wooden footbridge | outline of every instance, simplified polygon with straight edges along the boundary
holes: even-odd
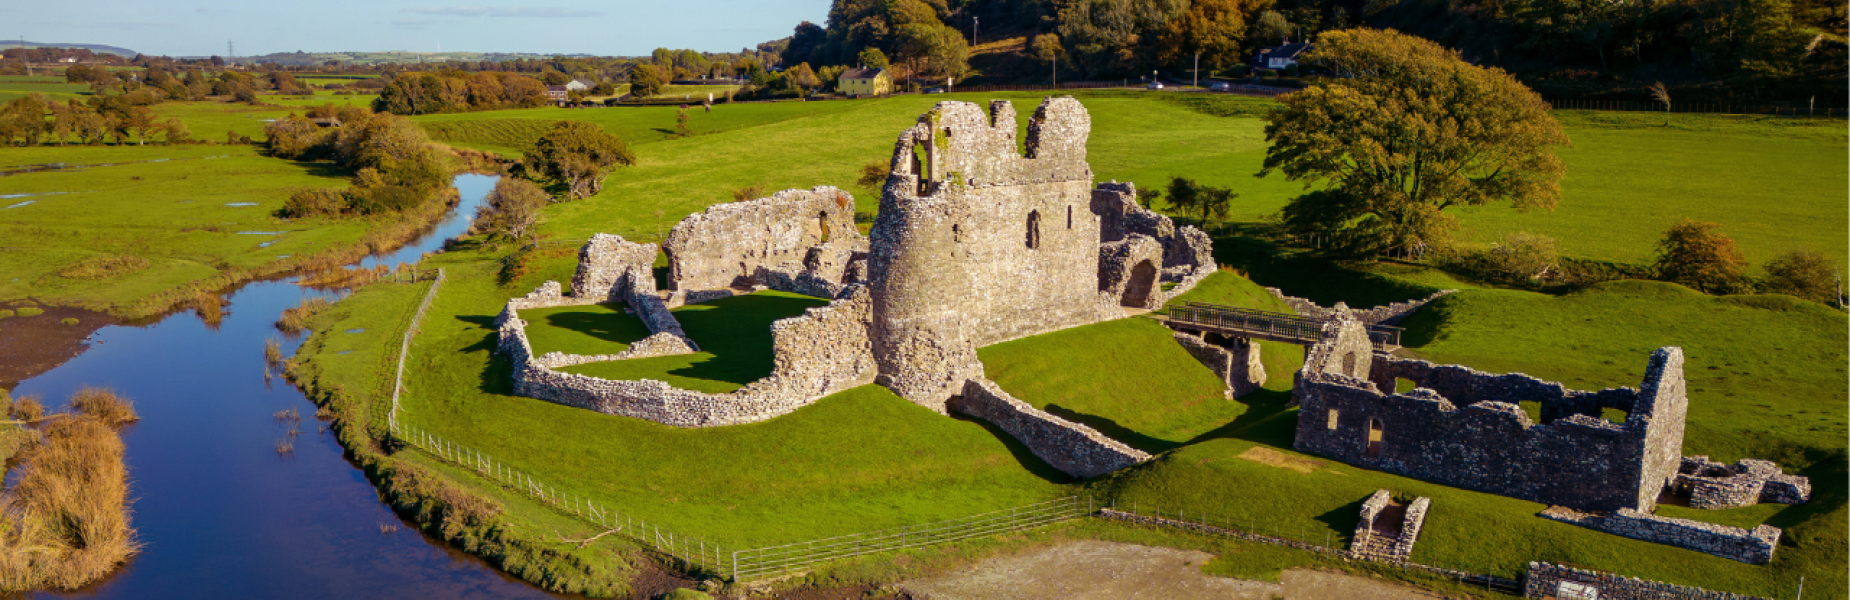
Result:
[[[1192,302],[1188,302],[1169,308],[1169,314],[1160,320],[1173,329],[1217,333],[1222,335],[1310,346],[1321,340],[1326,321],[1282,313]],[[1390,352],[1400,349],[1401,328],[1383,325],[1368,325],[1367,332],[1376,350]]]

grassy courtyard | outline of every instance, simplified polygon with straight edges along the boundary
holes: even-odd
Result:
[[[731,392],[770,374],[773,368],[771,323],[778,320],[802,315],[809,308],[826,305],[827,300],[780,292],[760,292],[679,307],[673,312],[687,334],[702,351],[690,354],[593,363],[562,368],[563,372],[583,374],[613,380],[655,379],[686,389],[717,393]]]
[[[568,306],[520,311],[520,318],[529,323],[525,330],[533,352],[541,355],[551,352],[585,355],[614,354],[626,349],[633,343],[648,337],[650,333],[641,320],[625,312],[625,306],[619,302],[584,306]]]

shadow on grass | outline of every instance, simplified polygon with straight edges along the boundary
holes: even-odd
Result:
[[[465,347],[464,352],[483,352],[489,355],[488,366],[481,372],[478,388],[481,392],[502,395],[513,395],[511,362],[498,351],[498,332],[494,327],[495,316],[463,316],[459,315],[455,319],[487,330],[481,341]]]
[[[1046,412],[1060,418],[1090,427],[1107,437],[1148,453],[1157,454],[1182,446],[1183,444],[1146,435],[1127,428],[1108,418],[1075,411],[1056,404],[1050,404],[1044,408]]]
[[[1225,425],[1197,436],[1181,445],[1189,445],[1216,439],[1240,439],[1280,448],[1291,448],[1294,442],[1297,423],[1295,407],[1288,406],[1291,400],[1290,392],[1262,388],[1249,393],[1236,401],[1247,405],[1249,409]]]
[[[982,427],[1003,443],[1022,467],[1034,475],[1054,484],[1065,484],[1074,482],[1076,478],[1052,466],[1032,452],[1028,447],[1006,431],[985,420],[953,412],[949,417],[962,421],[974,423]]]
[[[691,339],[712,358],[667,372],[681,377],[719,381],[745,385],[768,376],[774,368],[774,339],[770,326],[774,321],[801,315],[810,308],[827,305],[826,300],[792,294],[772,293],[756,293],[685,306],[673,313]]]
[[[1366,497],[1362,497],[1335,509],[1326,512],[1313,519],[1322,523],[1337,532],[1354,532],[1360,521],[1360,512]],[[1351,536],[1344,535],[1343,540]]]
[[[1788,506],[1769,517],[1764,523],[1787,530],[1809,523],[1825,524],[1829,527],[1841,528],[1841,521],[1833,525],[1827,520],[1818,518],[1822,515],[1841,510],[1850,499],[1845,492],[1850,486],[1850,457],[1841,451],[1824,460],[1820,461],[1796,473],[1811,479],[1813,494],[1809,501],[1803,504]],[[1798,536],[1787,535],[1782,538],[1780,546],[1796,545],[1801,542]],[[1832,541],[1841,544],[1841,537]]]
[[[1229,224],[1220,236],[1214,238],[1214,258],[1218,263],[1246,272],[1252,280],[1264,286],[1279,288],[1289,295],[1305,298],[1326,306],[1341,301],[1355,308],[1365,308],[1427,296],[1439,289],[1396,280],[1359,269],[1336,256],[1314,251],[1288,249],[1268,239],[1269,227],[1256,223]]]
[[[573,307],[580,310],[557,312],[545,315],[544,320],[548,326],[581,333],[594,338],[627,346],[648,337],[651,333],[641,319],[623,312],[622,303],[609,303],[597,305],[607,312],[591,312],[591,307]]]

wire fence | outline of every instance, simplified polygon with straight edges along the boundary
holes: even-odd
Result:
[[[1672,103],[1668,110],[1662,103],[1618,100],[1585,100],[1559,99],[1546,101],[1556,110],[1577,110],[1627,112],[1658,112],[1712,114],[1766,115],[1799,118],[1842,119],[1850,115],[1844,107],[1824,107],[1740,104],[1734,103]]]

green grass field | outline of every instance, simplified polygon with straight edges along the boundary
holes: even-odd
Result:
[[[15,148],[0,156],[0,162],[18,165],[52,163],[116,165],[12,175],[0,179],[0,215],[0,244],[10,247],[0,257],[0,298],[28,297],[95,308],[121,307],[143,296],[216,275],[225,268],[256,268],[288,255],[310,254],[335,243],[357,239],[370,225],[365,222],[286,222],[271,216],[295,188],[344,186],[346,174],[322,164],[304,164],[262,157],[250,146],[98,146]],[[106,277],[59,275],[88,261],[125,255],[147,260],[145,268]]]
[[[1850,237],[1843,228],[1816,225],[1850,221],[1845,195],[1850,179],[1841,167],[1850,157],[1842,122],[1753,117],[1558,112],[1576,145],[1559,151],[1569,170],[1558,210],[1526,213],[1496,206],[1461,210],[1461,241],[1489,244],[1514,231],[1527,231],[1556,237],[1567,255],[1632,262],[1647,262],[1664,230],[1684,216],[1720,222],[1755,265],[1793,248],[1813,247],[1843,264],[1850,255]],[[496,120],[569,119],[597,123],[638,147],[639,165],[616,171],[600,196],[554,208],[545,230],[568,238],[602,231],[647,238],[655,236],[653,209],[662,209],[673,219],[727,198],[733,190],[760,183],[770,189],[835,185],[854,192],[862,209],[871,211],[877,191],[853,187],[862,163],[888,160],[894,136],[940,100],[1013,99],[1023,125],[1042,96],[1030,93],[919,95],[875,100],[718,106],[710,113],[691,111],[691,128],[703,135],[673,140],[674,107],[507,111],[418,117],[422,123],[451,123],[439,139],[514,156],[544,129],[498,125]],[[1230,220],[1255,222],[1273,214],[1302,188],[1278,175],[1256,179],[1266,148],[1259,102],[1240,98],[1153,97],[1127,92],[1080,93],[1094,121],[1088,154],[1098,180],[1134,181],[1148,188],[1180,175],[1239,191]]]
[[[333,91],[318,90],[311,96],[291,96],[267,95],[260,98],[262,103],[290,107],[300,107],[304,109],[331,104],[337,107],[352,106],[370,108],[373,102],[378,96],[374,94],[344,95],[335,95]]]
[[[528,323],[526,334],[533,351],[541,355],[551,352],[585,355],[613,354],[627,349],[630,344],[647,338],[651,334],[639,318],[625,313],[622,303],[611,303],[585,306],[569,306],[520,311],[520,318]]]
[[[228,130],[258,141],[264,140],[263,129],[270,121],[283,118],[292,112],[298,112],[302,109],[256,106],[223,102],[202,101],[198,102],[166,102],[154,106],[155,112],[160,119],[179,118],[187,127],[195,140],[225,142]]]
[[[685,389],[718,393],[729,392],[769,375],[773,369],[771,323],[777,320],[801,315],[809,308],[826,305],[827,300],[780,292],[760,292],[679,307],[673,311],[684,330],[703,351],[690,354],[594,363],[562,368],[563,372],[583,374],[613,380],[656,379]],[[576,343],[572,348],[593,349],[599,345]]]

